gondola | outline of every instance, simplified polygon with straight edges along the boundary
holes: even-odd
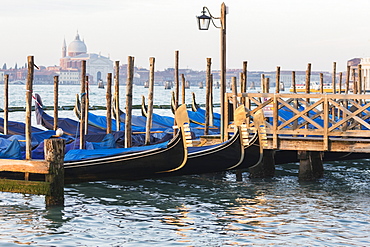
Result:
[[[11,135],[25,135],[25,124],[20,122],[14,121],[8,121],[8,134]],[[0,118],[0,132],[3,133],[4,133],[4,119],[2,118]],[[43,131],[42,129],[35,127],[31,126],[31,132],[36,133],[34,132],[39,132]]]
[[[122,149],[102,150],[72,150],[67,153],[65,157],[65,182],[69,183],[85,181],[92,181],[108,179],[115,179],[134,180],[162,176],[170,174],[178,170],[183,168],[186,163],[188,155],[186,147],[186,139],[184,129],[183,118],[177,118],[180,130],[172,140],[165,143],[155,145]]]
[[[183,139],[183,135],[180,130],[175,138],[168,142],[157,145],[123,149],[84,150],[72,150],[67,153],[64,165],[65,171],[65,183],[72,183],[86,181],[92,181],[112,179],[135,180],[149,178],[163,174],[170,173],[184,166],[187,156],[186,150]],[[95,154],[95,157],[82,159],[87,154],[91,156]],[[72,155],[75,159],[69,159]]]
[[[196,147],[188,147],[188,158],[184,167],[170,174],[173,175],[184,175],[201,174],[218,172],[243,168],[245,168],[253,165],[260,160],[261,153],[259,147],[259,146],[254,147],[255,142],[258,142],[257,131],[248,143],[243,144],[243,140],[241,134],[241,127],[236,125],[234,135],[228,140],[222,143],[210,146]],[[185,104],[177,109],[176,113],[180,112],[187,113]],[[256,151],[255,156],[249,162],[247,154]],[[250,152],[249,148],[254,148]]]

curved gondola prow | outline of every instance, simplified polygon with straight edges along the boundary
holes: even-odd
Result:
[[[250,167],[250,169],[253,169],[255,167],[256,167],[262,162],[263,158],[263,152],[266,147],[267,149],[268,144],[267,141],[266,126],[264,114],[262,108],[254,113],[253,118],[254,125],[258,134],[258,138],[259,142],[260,158],[258,162],[253,166]]]
[[[252,137],[250,137],[249,130],[250,129],[247,124],[247,114],[246,109],[244,105],[240,105],[234,112],[234,124],[233,122],[234,129],[239,131],[241,136],[241,140],[244,151],[243,155],[243,160],[229,169],[233,169],[238,168],[239,165],[245,166],[245,162],[244,159],[249,159],[248,154],[249,153],[255,151],[255,146],[259,146],[259,154],[257,159],[254,164],[255,165],[261,162],[263,158],[263,145],[261,144],[261,140],[264,140],[262,135],[262,131],[258,128],[254,132]],[[261,117],[261,112],[258,112],[256,118],[258,118],[258,123],[260,126],[263,120]],[[244,157],[245,155],[248,157]],[[250,160],[247,162],[251,162]],[[263,112],[262,115],[263,118]]]
[[[176,110],[175,96],[176,98],[175,93],[173,90],[171,93],[171,110],[174,115],[175,115],[177,108]]]
[[[196,112],[200,107],[196,102],[195,95],[194,91],[193,93],[192,91],[192,103],[191,108],[192,106],[192,111]]]
[[[120,114],[118,114],[120,117],[120,122],[124,122],[126,120],[121,116],[125,116],[124,115],[123,111],[116,107],[116,96],[114,96],[113,99],[112,105],[113,105],[112,109],[113,111],[113,115],[114,119],[118,120],[117,119],[117,112]]]
[[[175,118],[176,126],[173,127],[179,129],[176,136],[177,136],[181,135],[183,143],[184,153],[184,159],[180,166],[170,170],[159,172],[160,173],[167,173],[171,172],[176,171],[184,167],[187,161],[188,153],[187,147],[191,145],[192,142],[189,124],[189,119],[186,108],[186,105],[182,105],[176,110],[175,114]],[[173,138],[178,140],[178,137]]]
[[[77,94],[76,93],[75,105],[73,109],[74,112],[77,118],[79,119],[81,118],[80,109],[81,104],[80,103],[79,95]]]
[[[175,113],[175,123],[178,129],[179,127],[181,131],[184,136],[185,146],[190,147],[188,146],[192,146],[192,139],[190,129],[190,124],[189,126],[190,121],[187,112],[186,105],[184,104],[177,108],[177,109]]]
[[[245,157],[244,156],[244,146],[246,145],[245,142],[247,141],[249,146],[248,133],[248,132],[246,128],[241,129],[243,128],[241,127],[244,123],[245,125],[246,117],[246,113],[244,105],[240,105],[234,112],[234,121],[233,125],[234,129],[234,135],[238,134],[241,135],[242,139],[241,137],[240,139],[242,150],[242,154],[240,159],[238,163],[237,163],[233,166],[228,168],[228,170],[231,170],[237,168],[243,161]]]
[[[141,115],[145,117],[149,116],[148,115],[148,109],[146,105],[145,98],[144,94],[143,96],[142,94],[141,110]]]

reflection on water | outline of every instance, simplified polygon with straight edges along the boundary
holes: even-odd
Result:
[[[149,246],[247,246],[251,245],[326,246],[370,246],[370,172],[369,160],[335,162],[325,163],[325,177],[315,182],[298,182],[298,164],[276,165],[276,177],[271,179],[249,179],[247,173],[243,174],[243,181],[236,183],[234,174],[227,174],[181,177],[130,182],[120,181],[107,181],[69,185],[65,189],[65,206],[61,208],[45,208],[43,196],[0,193],[0,246]],[[70,96],[71,92],[79,93],[79,85],[68,88],[61,86],[60,105],[74,105],[74,97]],[[155,98],[157,104],[170,104],[170,91],[166,91],[160,87],[156,87]],[[92,89],[90,102],[94,105],[105,105],[105,90]],[[42,91],[45,105],[52,105],[52,86],[39,89],[35,86],[35,92]],[[18,88],[12,95],[11,106],[22,105],[25,92]],[[140,104],[140,96],[148,92],[142,88],[134,88],[135,95],[134,104]],[[24,117],[24,111],[11,114],[11,119],[21,121]],[[203,91],[192,90],[197,92],[198,103],[204,103]],[[60,117],[74,117],[72,112],[62,111]],[[156,113],[166,112],[168,115],[168,110],[155,109]],[[215,103],[219,94],[215,92]],[[190,103],[190,95],[186,103]],[[98,115],[105,113],[96,111]],[[125,95],[123,90],[120,95]]]
[[[327,246],[366,246],[370,244],[370,196],[369,179],[370,167],[367,159],[354,162],[334,162],[325,164],[326,173],[324,178],[314,182],[299,182],[297,178],[298,164],[281,165],[277,167],[277,176],[272,179],[249,179],[245,173],[242,182],[235,182],[234,174],[224,174],[212,176],[194,176],[130,182],[120,181],[107,181],[69,185],[65,189],[66,198],[65,207],[45,209],[43,196],[34,196],[5,193],[0,193],[0,218],[2,229],[0,233],[0,244],[16,245],[21,244],[41,246],[146,246],[150,245],[163,246],[175,245],[184,246],[231,246],[262,245]]]

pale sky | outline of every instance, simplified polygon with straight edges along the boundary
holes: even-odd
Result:
[[[1,29],[0,67],[6,62],[8,67],[21,66],[26,62],[28,55],[34,55],[36,65],[58,65],[64,37],[68,45],[75,37],[77,30],[86,44],[89,53],[100,53],[105,56],[109,56],[114,61],[119,60],[122,64],[127,63],[127,56],[135,56],[135,66],[149,68],[149,57],[156,57],[156,70],[174,66],[174,50],[180,50],[180,68],[191,68],[195,70],[206,70],[206,57],[212,57],[212,69],[219,69],[220,31],[211,26],[209,31],[198,31],[195,15],[200,15],[203,6],[208,6],[213,16],[219,17],[222,1],[208,0],[49,0],[1,0],[1,13],[0,17]],[[248,61],[248,70],[274,71],[278,65],[283,70],[305,70],[308,63],[312,63],[312,70],[331,71],[333,62],[337,62],[339,72],[345,69],[346,61],[355,57],[370,57],[370,0],[230,0],[225,2],[229,9],[227,17],[227,68],[232,69],[242,68],[243,61]]]

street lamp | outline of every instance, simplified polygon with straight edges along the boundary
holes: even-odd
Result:
[[[215,27],[220,29],[220,59],[220,87],[220,100],[221,110],[220,108],[221,116],[221,140],[224,141],[227,139],[227,134],[224,127],[228,125],[228,121],[225,117],[225,103],[226,81],[226,13],[226,7],[225,3],[221,3],[221,13],[220,17],[213,17],[207,7],[203,7],[202,14],[201,16],[197,16],[198,22],[198,26],[199,30],[208,30],[211,20]],[[215,25],[213,19],[219,19],[221,24],[219,27]],[[206,15],[207,12],[210,15]]]

